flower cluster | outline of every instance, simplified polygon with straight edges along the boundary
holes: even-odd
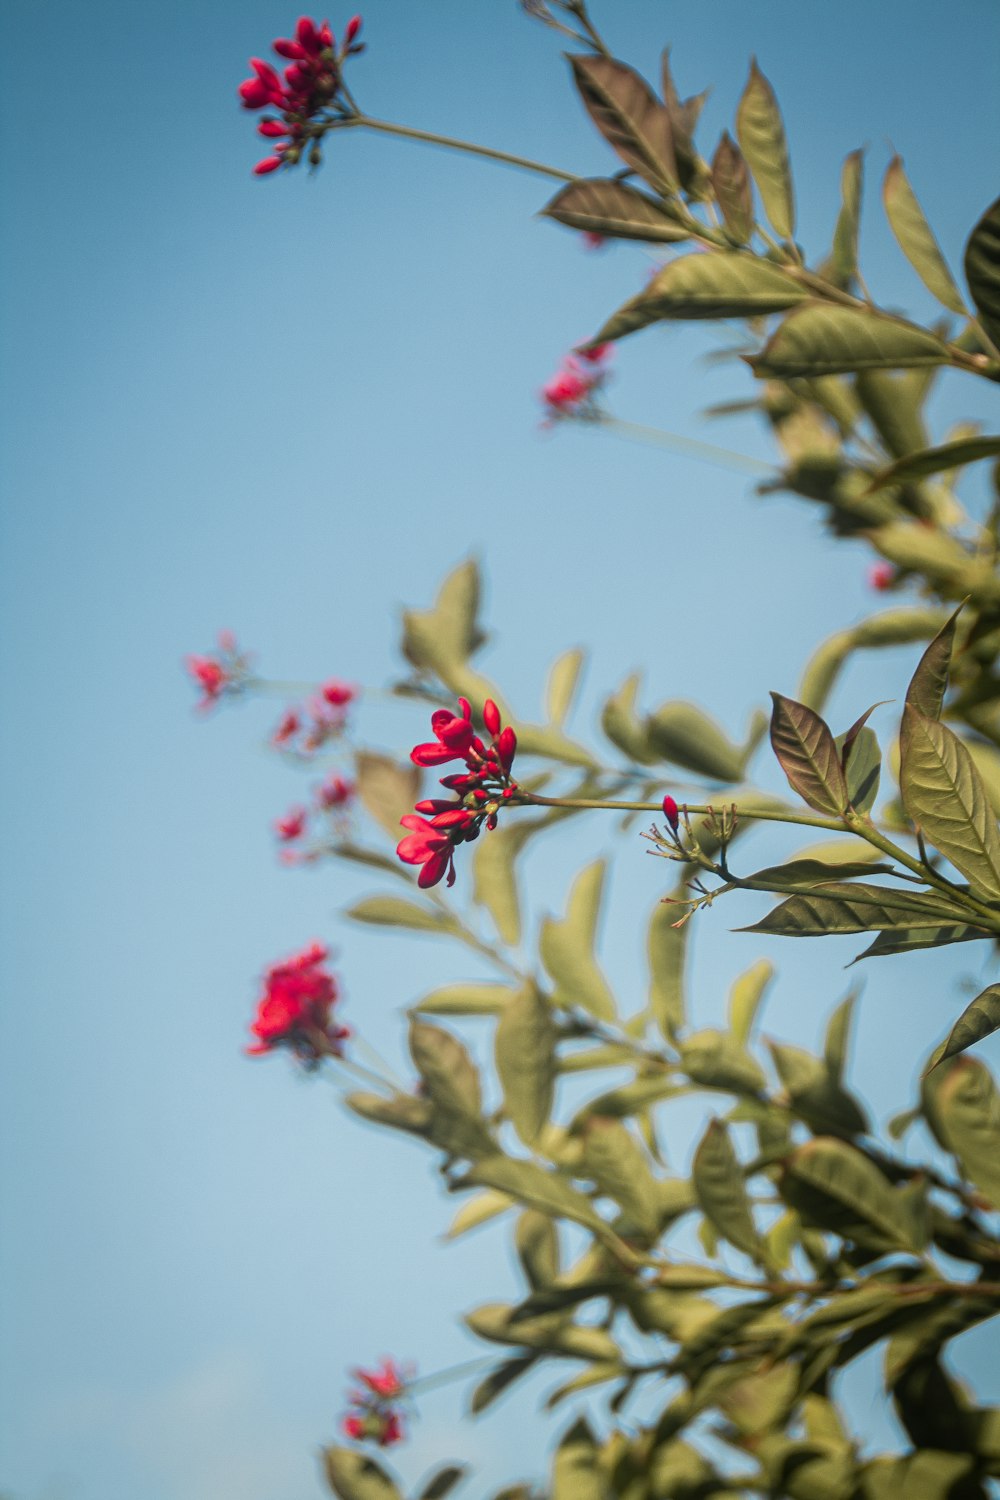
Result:
[[[449,886],[454,883],[454,849],[459,844],[477,839],[484,823],[488,831],[495,828],[501,803],[511,800],[518,788],[510,773],[516,750],[516,734],[510,726],[502,729],[500,712],[493,699],[485,702],[482,720],[492,742],[487,746],[475,732],[469,700],[458,699],[459,714],[446,710],[435,711],[430,722],[436,740],[415,746],[410,757],[417,766],[430,767],[456,760],[464,760],[466,772],[441,777],[441,785],[456,794],[454,800],[428,799],[416,803],[415,812],[429,817],[407,815],[401,819],[402,826],[412,831],[397,844],[397,856],[406,863],[422,866],[417,882],[423,889],[437,884],[446,874]]]
[[[405,1371],[388,1358],[383,1358],[380,1368],[373,1370],[356,1369],[352,1373],[363,1389],[352,1390],[347,1398],[355,1409],[343,1418],[343,1430],[348,1437],[356,1441],[371,1441],[384,1448],[400,1441],[405,1437],[402,1412],[397,1404],[406,1394],[408,1381],[412,1380],[413,1370]]]
[[[308,758],[330,740],[339,736],[346,728],[348,707],[357,696],[357,688],[338,679],[332,679],[321,686],[316,696],[302,708],[293,706],[287,709],[271,736],[271,745]]]
[[[259,135],[276,142],[271,155],[258,162],[254,169],[255,175],[266,175],[283,166],[297,165],[310,135],[313,139],[309,162],[319,164],[319,136],[312,124],[324,111],[333,110],[343,115],[352,112],[341,98],[343,65],[347,57],[364,49],[357,39],[363,21],[356,15],[347,24],[342,45],[339,50],[328,22],[316,23],[306,16],[299,19],[294,38],[275,40],[273,50],[287,64],[281,76],[271,64],[255,57],[250,61],[254,74],[240,85],[238,92],[244,108],[254,111],[271,107],[280,112],[281,119],[265,116],[258,126]]]
[[[596,397],[606,383],[609,375],[608,364],[613,348],[611,344],[594,345],[565,357],[558,371],[542,388],[541,397],[546,409],[546,426],[559,419],[572,418],[593,420],[600,416]]]
[[[261,1055],[285,1045],[308,1067],[315,1067],[325,1055],[340,1056],[349,1031],[332,1020],[331,1011],[338,994],[336,982],[325,966],[329,957],[329,949],[318,943],[313,943],[296,955],[272,965],[266,972],[255,1018],[250,1029],[256,1039],[246,1050],[249,1055]]]
[[[338,773],[332,771],[314,791],[316,809],[330,818],[339,834],[346,835],[349,825],[349,808],[356,794],[355,784]],[[291,808],[287,814],[275,820],[273,826],[276,837],[284,847],[281,854],[282,862],[289,865],[314,862],[322,853],[321,847],[303,852],[297,852],[286,846],[298,843],[306,835],[310,814],[307,808],[300,805]]]
[[[196,707],[203,712],[209,710],[225,696],[234,696],[244,688],[249,676],[250,658],[239,650],[232,631],[224,630],[219,633],[217,652],[209,655],[187,655],[184,660],[184,667],[202,693]]]

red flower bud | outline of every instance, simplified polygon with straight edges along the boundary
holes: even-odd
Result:
[[[668,794],[664,796],[662,804],[663,814],[674,833],[678,833],[679,821],[678,805],[673,797]]]
[[[288,128],[283,122],[274,120],[264,120],[258,124],[257,130],[260,135],[266,138],[282,138],[288,134]]]
[[[516,752],[517,741],[515,731],[508,725],[499,736],[497,743],[498,754],[505,771],[509,772]]]
[[[483,713],[483,720],[488,733],[494,737],[500,732],[501,718],[498,708],[494,700],[490,699],[485,702]]]
[[[257,163],[253,169],[254,175],[265,175],[278,169],[283,163],[282,157],[278,156],[271,156]]]
[[[359,33],[362,27],[362,16],[356,15],[349,20],[345,29],[345,41],[348,46],[353,42]]]
[[[273,44],[273,50],[280,56],[289,60],[296,61],[304,59],[307,55],[305,51],[298,42],[288,39],[277,39]]]

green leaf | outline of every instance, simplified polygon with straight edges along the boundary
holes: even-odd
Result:
[[[795,230],[795,215],[792,182],[783,122],[771,85],[752,58],[750,76],[738,107],[736,123],[737,137],[758,188],[767,216],[780,237],[791,240]]]
[[[553,1459],[550,1490],[551,1500],[605,1500],[607,1492],[599,1467],[599,1449],[589,1425],[584,1417],[580,1417],[562,1437]]]
[[[631,760],[643,765],[653,765],[658,758],[650,743],[647,729],[636,713],[635,704],[640,679],[638,674],[632,674],[617,692],[607,700],[602,710],[601,721],[603,731],[609,740]]]
[[[650,1237],[656,1234],[659,1224],[655,1183],[645,1153],[628,1129],[620,1120],[595,1115],[588,1118],[584,1132],[583,1171],[593,1179],[600,1191],[610,1197],[620,1206],[635,1229]]]
[[[559,1385],[547,1395],[543,1406],[546,1411],[552,1410],[564,1400],[595,1385],[602,1384],[621,1377],[626,1374],[626,1368],[620,1361],[593,1364],[569,1380]]]
[[[372,925],[399,927],[417,932],[446,933],[453,934],[459,930],[459,924],[450,914],[436,907],[422,905],[402,898],[386,896],[376,896],[364,899],[347,909],[346,915],[353,920]]]
[[[867,727],[859,728],[849,746],[848,742],[851,731],[834,739],[837,750],[842,755],[847,751],[845,774],[851,806],[857,811],[863,813],[870,810],[877,798],[881,771],[881,752],[878,740],[873,730]]]
[[[920,892],[858,882],[854,884],[830,884],[809,894],[796,894],[772,910],[756,924],[739,930],[785,936],[808,937],[871,931],[904,932],[913,928],[936,928],[946,923],[962,921],[964,913],[941,898]]]
[[[472,1415],[478,1415],[490,1406],[517,1380],[533,1368],[539,1357],[537,1353],[531,1353],[507,1360],[492,1369],[482,1381],[475,1387],[470,1400],[470,1410]]]
[[[955,924],[926,929],[922,928],[905,929],[897,932],[882,931],[873,943],[851,962],[857,962],[865,958],[894,955],[898,953],[922,950],[954,943],[987,939],[991,935],[985,931],[966,925]]]
[[[467,1465],[449,1465],[437,1471],[430,1479],[420,1492],[416,1500],[443,1500],[464,1477],[467,1472]]]
[[[689,320],[760,316],[787,310],[806,300],[810,293],[787,272],[769,262],[738,252],[717,251],[709,253],[692,253],[672,260],[655,275],[646,288],[616,311],[595,336],[594,342],[617,341],[651,324],[665,320]]]
[[[511,1000],[512,990],[504,985],[488,983],[463,982],[441,987],[429,993],[410,1008],[414,1012],[433,1015],[496,1015],[502,1013]]]
[[[921,409],[921,401],[911,388],[914,378],[927,378],[924,370],[895,373],[881,369],[859,371],[854,382],[855,394],[885,447],[893,457],[898,458],[927,448],[929,440]]]
[[[763,1247],[753,1219],[742,1171],[725,1124],[721,1120],[712,1118],[694,1156],[692,1178],[700,1208],[719,1235],[756,1260],[760,1260]]]
[[[885,1351],[884,1374],[886,1388],[891,1389],[914,1363],[940,1351],[951,1338],[999,1312],[995,1299],[975,1296],[972,1282],[968,1294],[923,1311],[888,1340]]]
[[[816,1133],[848,1137],[865,1134],[871,1129],[868,1120],[851,1095],[846,1092],[825,1062],[796,1047],[771,1043],[770,1047],[777,1072],[786,1091],[793,1111]]]
[[[940,719],[947,687],[957,621],[962,606],[958,607],[936,634],[924,652],[910,681],[906,694],[905,702],[924,717],[934,720]]]
[[[402,648],[405,656],[418,670],[437,672],[446,682],[453,666],[464,664],[485,639],[478,625],[480,582],[478,565],[470,558],[450,573],[442,584],[433,608],[426,611],[404,611]]]
[[[857,275],[858,239],[862,193],[864,153],[860,149],[849,153],[844,162],[841,175],[841,192],[842,204],[835,228],[831,256],[833,274],[841,287],[849,287]]]
[[[728,132],[724,131],[712,160],[711,177],[712,185],[727,231],[733,240],[742,245],[747,243],[752,235],[754,222],[752,190],[747,162]]]
[[[413,812],[414,804],[420,794],[421,772],[417,766],[399,764],[387,756],[369,751],[359,751],[355,757],[357,795],[366,810],[395,841],[400,838],[400,818]]]
[[[874,475],[868,487],[868,494],[893,485],[902,485],[929,475],[953,470],[967,464],[1000,454],[1000,435],[964,438],[908,454]]]
[[[543,923],[539,946],[542,960],[557,989],[552,1003],[557,1007],[572,1008],[580,1006],[604,1021],[615,1017],[614,999],[594,956],[596,931],[606,866],[602,859],[586,867],[578,876],[571,890],[565,920],[547,918]]]
[[[555,1224],[550,1216],[539,1211],[530,1209],[518,1215],[514,1236],[515,1247],[527,1280],[532,1290],[537,1292],[552,1285],[559,1274],[559,1242]]]
[[[502,943],[509,947],[517,947],[521,937],[521,917],[515,860],[537,826],[533,821],[504,823],[478,840],[473,857],[473,899],[490,913]]]
[[[523,1204],[559,1218],[569,1219],[604,1237],[608,1236],[608,1227],[586,1197],[571,1187],[563,1178],[533,1162],[515,1160],[497,1153],[477,1162],[462,1179],[462,1184],[489,1187],[506,1194]]]
[[[411,1056],[433,1107],[430,1134],[435,1142],[453,1154],[475,1158],[496,1150],[491,1135],[481,1115],[482,1107],[479,1074],[464,1045],[449,1032],[413,1017],[410,1024],[409,1041]]]
[[[654,908],[648,928],[647,953],[650,971],[649,1005],[653,1017],[665,1037],[672,1039],[684,1025],[685,1015],[684,971],[689,923],[679,928],[674,926],[680,914],[677,906],[667,901],[660,901]],[[682,887],[679,895],[685,895]]]
[[[935,335],[914,326],[851,308],[813,301],[787,315],[760,354],[748,361],[757,378],[785,379],[797,376],[815,376],[871,370],[933,366],[948,362],[947,348]]]
[[[915,1250],[912,1227],[887,1178],[866,1156],[842,1140],[817,1136],[795,1151],[786,1161],[782,1192],[792,1206],[805,1217],[858,1243],[880,1248]]]
[[[488,1341],[542,1351],[554,1355],[585,1360],[613,1360],[619,1356],[618,1346],[605,1330],[597,1327],[568,1324],[560,1314],[548,1314],[537,1317],[516,1317],[517,1309],[503,1302],[481,1305],[462,1319],[473,1333]]]
[[[964,1175],[989,1199],[995,1209],[1000,1210],[1000,1155],[996,1146],[1000,1137],[1000,1098],[990,1072],[979,1060],[963,1054],[931,1072],[925,1079],[925,1113],[943,1144],[957,1159]]]
[[[842,1080],[845,1068],[847,1052],[854,1009],[858,996],[858,989],[851,991],[832,1013],[826,1029],[824,1044],[824,1059],[831,1075],[838,1083]]]
[[[664,105],[655,97],[647,84],[633,69],[614,59],[599,55],[572,55],[568,57],[574,75],[574,79],[588,113],[606,140],[624,161],[658,191],[669,194],[677,189],[678,179],[669,115]]]
[[[616,179],[593,178],[575,181],[559,191],[542,212],[543,216],[548,217],[576,230],[604,236],[650,242],[671,243],[689,239],[689,232],[665,212],[661,204],[644,193]]]
[[[909,702],[904,709],[901,737],[900,789],[907,813],[939,851],[968,879],[974,892],[989,899],[1000,899],[1000,835],[986,788],[967,748],[946,725],[922,715]]]
[[[731,742],[715,721],[693,704],[683,701],[671,701],[660,706],[647,719],[648,743],[660,757],[697,774],[725,783],[739,782],[743,775],[745,756],[742,750]]]
[[[774,967],[768,960],[759,960],[736,980],[730,991],[728,1002],[728,1032],[739,1045],[746,1047],[760,1005],[774,977]]]
[[[759,1370],[737,1381],[727,1389],[719,1402],[720,1408],[742,1433],[753,1435],[784,1424],[798,1397],[800,1371],[793,1363],[784,1362]]]
[[[556,1035],[549,1003],[529,979],[505,1006],[497,1027],[495,1047],[497,1072],[503,1089],[505,1110],[520,1138],[528,1147],[533,1146],[548,1119],[552,1101],[555,1072],[554,1050]]]
[[[508,1195],[492,1189],[486,1189],[463,1204],[454,1217],[445,1234],[444,1239],[453,1240],[467,1233],[494,1219],[514,1206],[514,1200]]]
[[[345,1447],[333,1446],[326,1449],[323,1454],[327,1480],[332,1492],[342,1500],[402,1500],[400,1491],[379,1464],[367,1455]]]
[[[966,1496],[971,1500],[977,1500],[986,1493],[973,1481],[973,1488],[968,1488],[966,1484],[974,1468],[974,1459],[970,1455],[924,1449],[898,1458],[880,1457],[863,1466],[861,1492],[866,1500],[953,1500]]]
[[[758,1063],[729,1035],[712,1028],[707,1028],[686,1037],[680,1044],[683,1070],[693,1082],[708,1088],[715,1088],[740,1094],[758,1095],[766,1086],[766,1078]]]
[[[808,891],[828,884],[832,881],[865,878],[875,874],[891,873],[892,866],[867,860],[827,862],[819,859],[801,858],[788,860],[785,864],[762,869],[745,878],[745,883],[752,883],[763,889],[797,891]]]
[[[772,692],[773,708],[770,730],[772,748],[791,786],[812,809],[833,816],[840,816],[849,802],[848,789],[841,765],[839,752],[829,728],[818,714],[801,703]]]
[[[887,168],[883,186],[883,202],[892,230],[904,254],[929,291],[947,308],[960,316],[968,316],[962,297],[904,171],[902,159],[896,154]]]
[[[401,1093],[389,1097],[367,1092],[355,1092],[348,1095],[345,1102],[351,1110],[365,1120],[403,1130],[426,1138],[430,1128],[433,1112],[431,1105],[428,1100]]]
[[[952,1028],[945,1043],[943,1051],[937,1059],[937,1064],[965,1050],[1000,1028],[1000,984],[993,984],[983,991],[968,1005]]]
[[[585,661],[585,653],[579,648],[565,651],[554,663],[549,674],[546,690],[546,709],[549,720],[554,725],[561,726],[567,717],[578,688],[582,669]]]
[[[965,250],[964,267],[969,290],[984,328],[995,347],[1000,348],[1000,197],[986,211],[973,229]]]

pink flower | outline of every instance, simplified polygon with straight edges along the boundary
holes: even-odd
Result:
[[[612,351],[612,344],[590,345],[579,352],[565,357],[559,370],[542,388],[541,395],[550,422],[559,418],[574,417],[594,420],[599,414],[596,398],[608,378],[604,366]]]
[[[350,802],[356,793],[354,784],[334,772],[324,782],[317,790],[316,796],[319,806],[326,811],[342,808]]]
[[[299,953],[270,967],[265,973],[262,993],[251,1031],[256,1040],[246,1050],[249,1055],[260,1055],[286,1045],[307,1066],[315,1066],[324,1055],[342,1055],[342,1043],[350,1032],[331,1021],[330,1013],[337,996],[336,982],[324,966],[330,954],[324,946],[314,942]]]
[[[891,589],[898,579],[898,572],[895,566],[889,562],[883,561],[870,565],[867,574],[867,580],[870,587],[877,591],[886,591]]]
[[[274,826],[277,837],[283,842],[292,842],[300,838],[304,833],[307,821],[307,811],[301,807],[295,807],[284,817],[276,820]]]
[[[196,705],[200,712],[212,708],[223,696],[234,696],[243,690],[248,680],[250,658],[239,650],[234,633],[224,629],[218,635],[218,651],[212,654],[200,655],[190,654],[184,658],[184,667],[203,694]]]
[[[185,658],[185,667],[201,689],[203,695],[197,706],[202,712],[214,705],[220,698],[228,682],[227,673],[220,663],[212,658],[190,655]]]
[[[339,708],[348,706],[356,697],[358,690],[352,685],[336,679],[332,679],[321,685],[320,694],[323,700],[332,707]]]

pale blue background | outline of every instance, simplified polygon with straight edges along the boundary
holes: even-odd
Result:
[[[534,393],[565,350],[643,282],[650,260],[640,248],[587,254],[574,236],[534,217],[551,190],[544,181],[382,137],[338,139],[317,179],[253,180],[254,128],[234,99],[246,62],[295,19],[273,3],[11,4],[4,6],[5,325],[4,382],[4,1059],[3,1409],[1,1487],[22,1500],[315,1500],[315,1448],[333,1434],[348,1365],[390,1350],[429,1371],[477,1353],[453,1315],[512,1286],[501,1236],[434,1245],[454,1206],[440,1200],[428,1155],[346,1118],[325,1081],[298,1082],[283,1058],[251,1063],[240,1055],[260,967],[316,935],[337,943],[347,1019],[396,1056],[399,1009],[432,982],[472,972],[461,956],[340,924],[335,909],[373,883],[345,869],[306,875],[277,867],[268,824],[301,790],[260,748],[275,715],[261,705],[198,722],[179,660],[231,625],[274,675],[389,680],[398,606],[427,602],[444,571],[472,550],[489,567],[490,669],[523,714],[535,716],[546,663],[567,644],[595,642],[587,711],[636,664],[648,666],[648,699],[695,695],[737,732],[769,687],[790,691],[813,644],[870,608],[864,545],[830,546],[806,505],[753,499],[738,476],[575,429],[540,437]],[[875,294],[929,317],[935,311],[880,222],[876,184],[892,138],[955,265],[966,229],[996,194],[998,12],[988,1],[671,6],[603,5],[610,42],[648,72],[668,40],[683,89],[713,85],[702,134],[707,150],[731,118],[752,50],[775,84],[789,123],[804,243],[820,251],[833,228],[841,157],[860,143],[872,146],[864,256]],[[471,137],[595,174],[616,166],[569,91],[558,40],[506,3],[371,1],[356,85],[371,113]],[[956,1009],[953,960],[932,956],[868,974],[855,1077],[880,1117],[909,1101],[917,1063]],[[400,1469],[411,1484],[435,1458],[474,1458],[473,1493],[541,1467],[550,1429],[531,1415],[543,1380],[478,1427],[463,1425],[458,1387],[430,1395]],[[697,363],[713,333],[656,330],[622,347],[612,401],[620,414],[698,435],[698,409],[748,385]],[[842,989],[850,944],[802,952],[771,944],[783,974],[764,1023],[772,1034],[810,1043]],[[627,992],[641,982],[639,929],[659,887],[633,845],[616,888],[606,962]],[[717,1017],[727,985],[766,945],[724,932],[739,916],[710,913],[696,963],[698,1019]],[[538,909],[560,907],[574,863],[610,844],[609,824],[585,822],[534,867]],[[855,667],[837,701],[838,721],[899,690],[913,652]],[[372,703],[361,718],[366,738],[403,749],[425,733],[420,710]],[[958,376],[935,404],[939,430],[970,411],[995,424],[993,395]],[[862,1437],[892,1436],[874,1367],[858,1376],[853,1404]],[[770,451],[750,422],[730,422],[710,434],[750,454]],[[986,1336],[976,1336],[981,1389],[1000,1398]]]

